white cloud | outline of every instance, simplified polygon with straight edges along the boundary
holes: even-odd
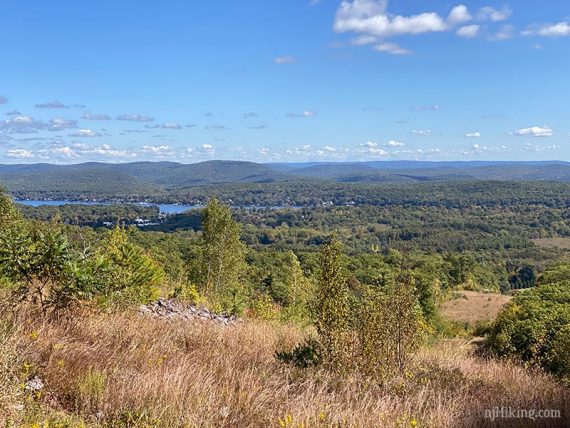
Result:
[[[434,12],[429,12],[408,16],[390,14],[387,10],[388,0],[343,0],[337,11],[333,28],[338,33],[352,32],[360,35],[352,40],[353,45],[367,45],[374,44],[374,49],[381,52],[403,55],[412,53],[408,50],[394,43],[388,42],[384,39],[401,35],[417,35],[426,33],[451,31],[458,25],[471,21],[472,17],[467,7],[461,4],[453,7],[447,17],[443,17]]]
[[[142,122],[149,122],[154,121],[154,117],[146,116],[138,114],[123,114],[116,117],[117,120],[127,121]]]
[[[102,135],[92,129],[86,128],[80,128],[82,129],[78,129],[72,134],[70,134],[70,136],[75,137],[98,137]]]
[[[198,149],[198,151],[204,154],[211,155],[215,154],[215,149],[213,145],[207,144],[202,144]]]
[[[61,117],[58,117],[51,119],[49,123],[50,127],[50,130],[54,131],[66,129],[71,129],[76,127],[77,125],[77,121],[73,120],[66,119]]]
[[[68,108],[70,107],[64,104],[59,101],[53,101],[51,102],[43,103],[34,105],[36,108],[45,109],[55,109]]]
[[[318,113],[317,111],[313,110],[306,110],[301,113],[288,113],[287,116],[293,118],[304,118],[313,117],[317,115]]]
[[[143,153],[158,154],[162,154],[169,153],[172,151],[170,146],[166,145],[155,146],[149,145],[146,145],[142,146],[142,151]]]
[[[535,25],[530,26],[522,32],[522,36],[531,36],[554,37],[559,37],[570,36],[570,23],[565,21],[553,24]]]
[[[375,156],[380,156],[385,157],[383,156],[388,156],[389,153],[385,150],[380,148],[369,148],[367,152],[372,155]]]
[[[472,17],[465,5],[460,5],[453,8],[449,15],[447,20],[450,25],[460,24],[472,20]]]
[[[526,128],[522,128],[515,131],[510,132],[511,135],[520,136],[544,137],[550,137],[554,135],[553,130],[548,126],[545,125],[541,127],[539,126],[535,126]]]
[[[75,157],[79,157],[79,153],[78,155],[72,148],[67,146],[62,146],[64,147],[60,147],[49,149],[49,152],[62,157],[69,158]]]
[[[90,120],[110,120],[111,118],[109,115],[105,114],[93,114],[89,112],[85,112],[82,116],[83,119]]]
[[[126,150],[120,150],[114,149],[110,146],[104,143],[103,145],[88,149],[82,153],[88,154],[92,154],[99,155],[107,157],[120,157],[135,156]]]
[[[464,26],[459,28],[456,33],[458,36],[466,38],[472,38],[476,37],[479,33],[480,27],[480,25],[473,24],[473,25]]]
[[[279,56],[274,59],[274,61],[275,63],[280,65],[285,64],[290,64],[296,62],[296,58],[293,56]]]
[[[405,146],[405,143],[393,140],[391,140],[384,144],[387,147],[401,147]]]
[[[180,124],[176,122],[164,122],[161,127],[164,129],[177,129],[177,130],[182,128]]]
[[[359,153],[364,153],[369,154],[375,156],[387,156],[390,154],[384,149],[379,147],[379,145],[377,142],[370,141],[360,144],[361,148],[362,146],[364,150],[360,150]],[[401,147],[406,144],[393,140],[391,140],[381,145],[387,147]]]
[[[465,134],[465,137],[468,138],[477,138],[481,137],[481,133],[478,131],[474,132],[472,132]]]
[[[388,0],[343,0],[337,10],[333,28],[338,33],[352,32],[359,35],[351,40],[352,45],[373,45],[374,49],[381,52],[403,55],[412,53],[411,51],[397,44],[388,42],[388,38],[404,35],[419,35],[429,33],[455,31],[459,37],[472,38],[478,36],[483,28],[488,28],[475,23],[468,25],[467,24],[474,21],[497,23],[507,20],[512,14],[512,10],[507,7],[500,9],[489,7],[484,7],[479,10],[474,18],[467,6],[460,4],[453,7],[447,16],[434,12],[427,12],[406,16],[388,13]],[[506,25],[494,33],[487,39],[492,40],[506,40],[511,38],[514,28],[510,25]],[[556,32],[563,33],[567,30],[560,28]]]
[[[432,111],[439,111],[441,108],[442,107],[436,104],[434,105],[418,105],[414,107],[415,110],[419,112]]]
[[[385,42],[374,46],[375,51],[384,52],[396,55],[408,55],[412,53],[410,50],[401,47],[396,43],[389,42]]]
[[[412,133],[413,135],[420,136],[430,136],[432,135],[432,131],[428,129],[426,130],[413,130]]]
[[[551,145],[535,145],[528,143],[524,146],[524,150],[531,151],[540,152],[545,151],[556,150],[560,148],[561,147],[555,144]]]
[[[230,128],[224,125],[209,125],[204,128],[207,130],[214,130],[221,131],[230,130]]]
[[[475,154],[488,153],[494,153],[509,152],[511,151],[508,147],[504,145],[500,146],[487,146],[483,145],[476,143],[478,144],[473,144],[471,148],[471,151],[477,153]],[[464,154],[469,154],[469,152],[465,152]]]
[[[489,40],[498,41],[502,41],[511,39],[513,36],[514,31],[514,27],[511,25],[504,25],[501,29],[494,34],[492,34],[489,38]]]
[[[423,13],[411,16],[391,15],[386,12],[387,0],[356,0],[350,1],[344,0],[337,11],[334,26],[335,31],[340,33],[347,32],[356,32],[381,37],[388,37],[405,34],[420,34],[430,32],[436,32],[445,31],[448,27],[447,22],[440,16],[436,13]]]
[[[352,39],[351,43],[356,46],[362,46],[367,45],[378,42],[378,38],[374,36],[366,35],[362,35]]]
[[[512,9],[505,7],[499,10],[492,7],[487,6],[480,9],[477,15],[477,19],[483,21],[487,21],[498,22],[503,21],[509,18],[512,14]]]
[[[41,121],[36,120],[30,116],[24,115],[17,115],[1,122],[0,123],[0,129],[9,133],[34,133],[39,131],[47,129],[47,125]]]
[[[26,158],[30,158],[34,157],[34,154],[30,151],[23,149],[12,149],[8,150],[5,156],[9,158],[16,158],[21,159]]]

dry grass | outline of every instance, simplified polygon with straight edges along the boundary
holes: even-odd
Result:
[[[570,238],[557,237],[555,238],[545,238],[533,239],[532,242],[539,247],[543,248],[554,247],[565,249],[570,249]]]
[[[453,321],[464,322],[473,324],[479,321],[491,320],[495,319],[501,308],[511,300],[511,297],[499,294],[489,293],[483,293],[471,291],[461,291],[459,297],[448,301],[443,304],[441,310],[444,317]]]
[[[300,331],[286,326],[248,323],[232,327],[146,319],[134,314],[101,315],[83,314],[72,321],[21,321],[20,326],[2,346],[4,371],[14,363],[14,347],[18,346],[19,365],[25,359],[46,383],[45,393],[38,401],[45,413],[11,411],[10,398],[0,401],[9,411],[0,414],[0,426],[11,416],[19,427],[28,422],[45,420],[46,409],[80,417],[88,426],[131,427],[382,427],[402,426],[453,427],[486,426],[482,417],[484,409],[495,407],[562,409],[570,400],[569,392],[548,376],[504,362],[490,361],[474,356],[468,342],[447,341],[421,352],[414,375],[381,386],[369,384],[359,379],[338,380],[319,370],[301,371],[277,362],[274,357],[274,350],[288,348],[301,339]],[[2,396],[10,391],[12,382],[1,377]],[[506,425],[492,424],[488,426],[529,426],[511,421]],[[552,421],[542,426],[556,426]]]

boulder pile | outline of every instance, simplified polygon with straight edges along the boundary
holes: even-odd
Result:
[[[139,309],[139,313],[160,318],[169,319],[181,319],[191,321],[199,321],[210,322],[223,325],[233,325],[240,321],[234,315],[230,316],[213,313],[207,309],[198,307],[193,305],[185,304],[176,300],[159,299],[155,302],[145,305],[141,305]]]

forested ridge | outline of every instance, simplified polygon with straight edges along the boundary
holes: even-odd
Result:
[[[144,201],[165,202],[177,200],[182,203],[203,202],[212,190],[233,198],[236,204],[303,204],[336,201],[340,203],[351,200],[349,192],[356,192],[359,196],[355,202],[370,203],[370,199],[380,195],[374,191],[376,185],[410,185],[426,183],[444,183],[458,181],[474,182],[493,180],[498,182],[515,181],[570,183],[570,165],[565,162],[390,162],[271,164],[263,164],[239,161],[207,161],[193,164],[182,164],[174,162],[140,162],[116,164],[90,163],[71,165],[54,165],[46,164],[0,165],[0,183],[19,199],[50,199],[116,201]]]

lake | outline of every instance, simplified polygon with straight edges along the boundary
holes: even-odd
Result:
[[[20,200],[15,202],[20,204],[34,207],[43,206],[79,205],[118,205],[118,203],[88,202],[77,202],[57,200]],[[158,206],[160,211],[165,214],[179,214],[191,209],[202,208],[202,206],[192,205],[157,204],[143,203],[133,203],[129,205],[145,206],[149,207],[154,206]]]

